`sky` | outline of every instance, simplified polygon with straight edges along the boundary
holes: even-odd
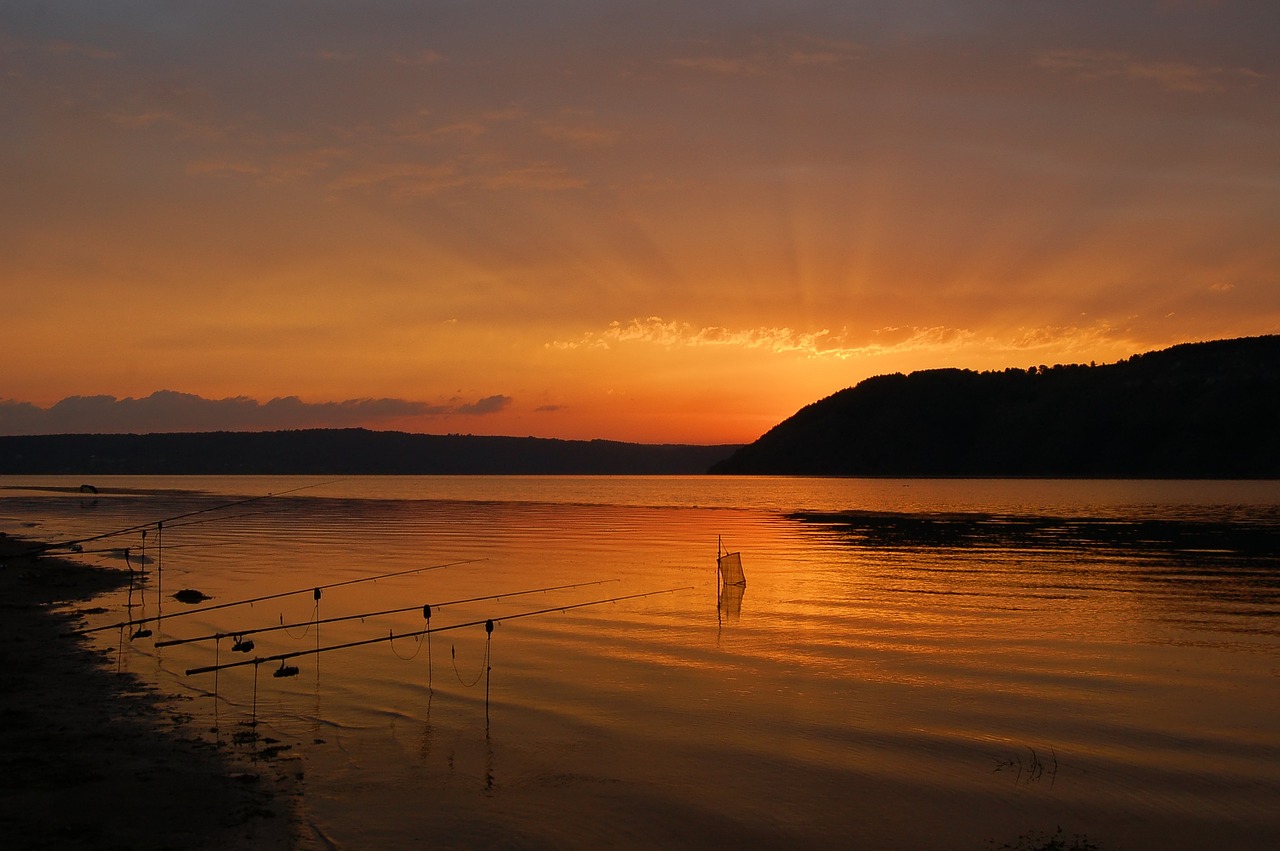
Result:
[[[1113,361],[1179,343],[1280,332],[1280,5],[1270,0],[969,0],[466,2],[63,2],[4,0],[0,27],[0,433],[347,427],[668,443],[748,443],[803,406],[874,375],[942,367],[987,369]]]

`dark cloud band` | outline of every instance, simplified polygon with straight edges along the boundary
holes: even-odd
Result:
[[[47,408],[12,400],[0,400],[0,434],[119,433],[141,433],[206,431],[243,431],[306,428],[332,428],[365,426],[420,417],[480,416],[498,413],[511,405],[512,397],[497,394],[471,402],[455,400],[440,404],[389,398],[310,403],[293,396],[274,398],[264,404],[247,397],[208,399],[192,394],[163,390],[142,398],[117,398],[109,395],[68,397]]]

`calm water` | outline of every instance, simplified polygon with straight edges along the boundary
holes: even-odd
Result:
[[[98,496],[12,486],[67,487],[79,481],[0,478],[0,530],[46,538],[79,538],[197,511],[165,523],[161,556],[153,526],[146,542],[150,573],[142,588],[106,598],[88,626],[163,615],[152,636],[131,641],[129,628],[95,633],[119,664],[180,695],[210,738],[296,766],[316,847],[820,847],[928,849],[995,848],[1031,833],[1083,834],[1104,849],[1280,848],[1280,483],[624,478],[358,478],[327,484],[315,479],[100,478]],[[288,660],[300,674],[277,679],[278,661],[188,676],[185,670],[422,630],[428,602],[432,628],[496,619],[491,639],[482,624]],[[232,653],[230,638],[157,648],[154,642],[396,609],[413,611],[255,634],[252,654]],[[714,564],[718,536],[741,554],[749,583],[741,597],[719,598]],[[206,606],[301,589],[304,593],[212,611],[180,604],[168,595],[184,587],[213,596]],[[106,547],[143,546],[137,533],[85,544],[86,558],[122,564]],[[469,559],[477,562],[326,589],[317,603],[311,587]],[[687,590],[525,617],[526,612],[685,586]],[[309,489],[214,511],[215,505],[301,486]],[[520,596],[516,592],[577,583],[602,583]]]

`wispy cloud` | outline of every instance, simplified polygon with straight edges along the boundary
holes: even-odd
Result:
[[[73,55],[100,61],[119,59],[119,52],[102,48],[96,46],[64,41],[56,41],[45,44],[45,50],[50,53],[62,55]]]
[[[255,177],[266,183],[287,183],[330,171],[339,163],[352,157],[348,150],[335,147],[329,147],[281,153],[263,162],[255,162],[245,159],[211,158],[194,161],[187,164],[185,170],[188,175],[239,175]],[[351,185],[359,185],[358,180]]]
[[[393,61],[398,65],[414,67],[427,67],[439,64],[446,61],[444,56],[437,51],[428,49],[409,54],[403,54],[397,53],[393,55]]]
[[[106,117],[110,122],[127,127],[148,127],[160,124],[172,124],[181,125],[182,119],[172,111],[164,110],[148,110],[128,113],[122,112],[108,113]]]
[[[247,397],[208,399],[192,394],[164,390],[141,398],[104,396],[70,396],[47,408],[13,400],[0,400],[0,434],[117,433],[141,433],[207,431],[242,431],[369,426],[415,418],[436,418],[452,416],[485,416],[503,411],[514,401],[508,395],[494,395],[474,401],[452,400],[436,403],[389,398],[310,403],[293,396],[274,398],[264,404]]]
[[[207,159],[187,164],[185,171],[188,175],[219,174],[260,175],[264,168],[256,164],[244,161],[236,161],[225,159]]]
[[[1261,74],[1244,68],[1229,68],[1172,61],[1155,61],[1142,59],[1127,53],[1084,49],[1062,49],[1044,52],[1036,58],[1036,66],[1053,71],[1070,74],[1084,80],[1095,81],[1120,78],[1152,84],[1166,91],[1199,94],[1226,91],[1234,82],[1257,79]]]
[[[582,148],[593,148],[605,146],[614,143],[621,134],[616,130],[589,124],[545,121],[539,125],[539,132],[549,138]]]
[[[784,36],[775,41],[754,40],[744,47],[735,50],[678,57],[669,60],[669,65],[682,69],[724,76],[759,77],[790,70],[808,68],[839,69],[859,57],[860,48],[852,42],[812,37]]]
[[[583,188],[587,181],[572,174],[566,167],[550,163],[505,164],[451,159],[439,163],[399,162],[366,165],[350,171],[334,180],[330,187],[337,190],[378,188],[397,198],[412,198],[433,195],[445,190],[473,187],[492,190],[557,191]]]
[[[488,133],[488,127],[483,122],[472,120],[465,120],[420,130],[412,130],[404,134],[405,139],[431,142],[446,141],[454,141],[464,144],[472,142]]]
[[[547,348],[562,350],[585,349],[608,349],[627,344],[646,344],[672,348],[721,347],[840,359],[927,347],[954,346],[973,337],[972,331],[941,327],[920,328],[916,327],[884,328],[856,341],[847,329],[837,332],[827,329],[809,332],[774,326],[738,329],[715,326],[696,327],[687,322],[662,320],[659,316],[645,319],[634,319],[625,325],[615,321],[602,331],[587,332],[577,339],[547,343]]]
[[[1121,349],[1128,352],[1135,352],[1147,347],[1147,343],[1131,338],[1127,330],[1116,327],[1106,320],[1086,325],[1050,325],[1018,328],[1000,338],[988,338],[987,343],[993,350],[1014,353],[1052,352],[1057,357],[1064,355],[1079,355],[1089,358],[1093,352]]]
[[[742,57],[700,56],[671,59],[671,64],[676,67],[731,76],[756,76],[764,74],[770,65],[760,57]]]
[[[586,186],[586,181],[570,173],[567,168],[551,164],[539,163],[507,169],[479,177],[477,182],[490,189],[550,190],[555,191],[581,188]]]
[[[404,197],[431,195],[444,189],[465,186],[469,178],[460,174],[457,165],[451,162],[432,164],[416,162],[371,163],[347,172],[332,183],[332,188],[341,190],[385,187],[393,196]]]
[[[674,348],[722,347],[836,360],[883,358],[925,353],[935,353],[956,356],[970,350],[1021,357],[1039,352],[1078,353],[1088,359],[1093,351],[1110,351],[1119,346],[1140,350],[1144,343],[1129,339],[1125,332],[1104,321],[1089,325],[1018,327],[996,335],[980,333],[968,328],[941,326],[891,326],[855,333],[846,328],[836,332],[829,329],[807,332],[784,327],[765,327],[734,329],[717,326],[699,327],[683,322],[651,317],[626,323],[612,322],[605,330],[588,332],[576,339],[547,343],[545,348],[559,350],[609,350],[628,345],[646,345]]]

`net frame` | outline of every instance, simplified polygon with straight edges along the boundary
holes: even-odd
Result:
[[[722,583],[726,585],[745,586],[746,581],[741,563],[740,552],[725,553],[717,558],[717,565]]]

